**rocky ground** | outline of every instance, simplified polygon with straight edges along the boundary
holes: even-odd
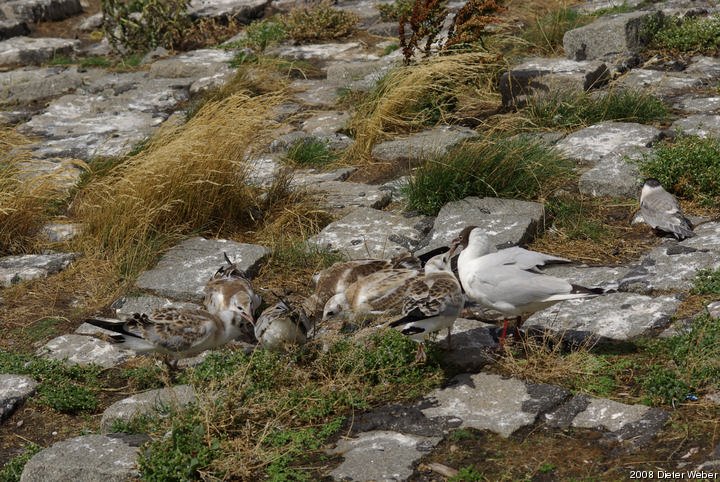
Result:
[[[324,448],[328,456],[314,475],[338,480],[624,480],[633,470],[720,472],[719,394],[708,393],[650,407],[634,395],[617,391],[594,397],[593,390],[542,382],[497,360],[497,328],[481,320],[459,319],[453,333],[453,350],[443,354],[456,373],[439,387],[410,403],[383,406],[355,415],[351,429]],[[237,72],[230,64],[236,51],[211,48],[172,54],[161,49],[146,55],[138,67],[130,69],[57,64],[57,58],[109,55],[109,46],[92,33],[99,29],[98,5],[77,0],[12,0],[0,5],[0,122],[31,139],[24,147],[31,172],[50,173],[59,185],[68,189],[77,183],[86,164],[104,156],[124,156],[168,122],[182,123],[192,99],[229,81]],[[589,198],[620,199],[626,217],[639,192],[639,168],[629,160],[651,151],[657,142],[678,132],[720,138],[720,57],[695,55],[675,70],[653,58],[640,63],[638,39],[629,33],[637,22],[658,15],[720,12],[713,1],[668,0],[660,2],[626,2],[628,12],[603,16],[564,35],[565,57],[523,59],[505,70],[498,83],[502,104],[509,109],[527,96],[560,86],[570,89],[637,87],[662,99],[672,112],[668,122],[649,124],[609,121],[577,129],[543,134],[564,156],[575,161],[579,175],[575,189]],[[524,327],[556,333],[620,356],[636,354],[635,341],[680,334],[701,311],[718,318],[717,300],[704,298],[702,307],[687,305],[698,271],[720,268],[720,223],[698,211],[696,236],[684,241],[662,238],[621,218],[632,254],[560,266],[545,270],[579,284],[613,289],[612,293],[584,302],[564,302],[530,316]],[[544,203],[509,199],[470,197],[445,204],[435,217],[404,210],[403,184],[407,173],[392,168],[380,175],[365,167],[336,165],[331,169],[295,168],[293,184],[319,192],[332,221],[306,241],[310,246],[340,252],[348,258],[389,257],[406,250],[420,254],[447,243],[464,226],[474,224],[490,229],[496,245],[542,243],[543,230],[550,227]],[[183,385],[129,394],[127,387],[104,390],[98,407],[74,416],[45,411],[33,404],[38,382],[25,374],[0,374],[0,461],[9,461],[30,441],[44,448],[27,462],[20,480],[133,480],[139,474],[136,462],[147,436],[112,433],[115,421],[153,410],[159,403],[188,404],[195,401],[195,388]],[[402,62],[401,51],[385,48],[396,45],[396,23],[382,22],[373,1],[340,0],[337,7],[360,15],[360,33],[332,43],[273,46],[268,55],[311,64],[317,74],[290,81],[287,100],[276,110],[280,123],[266,149],[247,158],[254,184],[268,186],[281,168],[286,150],[298,139],[317,138],[341,150],[355,142],[346,126],[353,112],[340,93],[370,91],[382,75]],[[255,276],[272,254],[269,246],[195,236],[167,250],[152,269],[142,272],[111,308],[119,315],[171,304],[200,304],[203,286],[227,253]],[[79,320],[63,313],[73,331],[42,333],[23,347],[28,338],[8,341],[3,348],[75,365],[97,365],[107,370],[133,363],[134,354],[116,349]],[[374,144],[371,156],[384,166],[411,166],[482,134],[482,127],[440,124]],[[41,278],[56,276],[83,253],[46,252],[0,257],[0,283],[6,288]],[[191,9],[199,16],[237,15],[245,21],[295,7],[291,2],[192,0]],[[71,239],[83,227],[60,220],[45,226],[46,237],[55,242]],[[586,12],[608,7],[609,1],[595,0],[580,4]]]

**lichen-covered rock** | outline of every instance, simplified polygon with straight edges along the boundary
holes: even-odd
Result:
[[[594,125],[577,131],[567,136],[556,144],[557,149],[570,158],[587,164],[594,165],[608,155],[628,155],[636,154],[639,149],[647,147],[659,138],[660,132],[657,128],[641,124],[609,121]]]
[[[17,255],[0,258],[0,286],[5,287],[25,281],[48,276],[59,272],[67,268],[72,261],[77,257],[77,253],[55,253],[53,254],[37,254]]]
[[[72,55],[79,41],[57,38],[38,38],[19,36],[0,41],[0,66],[15,65],[37,65],[49,61],[55,56],[67,56]]]
[[[419,161],[431,158],[435,156],[444,154],[452,147],[466,140],[477,137],[477,133],[471,129],[467,128],[448,126],[440,126],[416,133],[404,138],[398,138],[378,144],[372,149],[372,157],[380,161],[391,162],[399,162],[404,160]]]
[[[17,407],[21,403],[34,393],[38,383],[28,376],[8,374],[0,374],[0,422],[10,416]]]
[[[713,138],[720,139],[720,115],[710,114],[697,114],[676,120],[671,127],[676,131],[684,134],[697,136],[705,138],[709,137]]]
[[[115,345],[106,341],[91,337],[75,334],[69,334],[57,337],[47,342],[44,346],[37,350],[37,355],[41,357],[65,362],[70,365],[88,365],[93,364],[108,368],[119,365],[134,356],[134,352],[120,349]]]
[[[113,423],[117,421],[128,422],[135,417],[152,414],[166,408],[178,409],[195,402],[196,396],[194,388],[188,385],[181,385],[168,388],[164,388],[146,391],[118,401],[109,406],[103,413],[100,424],[102,433],[111,433]]]

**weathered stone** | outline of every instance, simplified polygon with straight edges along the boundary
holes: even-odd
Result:
[[[399,52],[383,57],[377,60],[365,61],[339,61],[328,63],[326,70],[327,74],[326,81],[334,84],[338,87],[356,91],[366,92],[372,90],[377,83],[377,81],[381,78],[394,67],[401,64],[402,58]]]
[[[633,293],[610,293],[590,299],[579,299],[563,301],[530,316],[522,327],[547,329],[568,336],[572,339],[583,339],[589,337],[598,337],[604,341],[625,341],[645,334],[650,330],[667,325],[680,304],[680,300],[673,296],[662,296],[654,298]]]
[[[503,106],[523,105],[530,96],[546,94],[561,91],[586,91],[604,86],[610,79],[610,72],[605,63],[594,61],[576,61],[564,59],[533,58],[525,61],[500,76],[499,87],[502,97]]]
[[[432,230],[423,242],[423,247],[415,253],[420,255],[442,246],[447,246],[458,233],[466,226],[475,225],[482,227],[495,245],[509,245],[524,244],[531,241],[537,232],[544,217],[544,206],[539,203],[506,199],[469,197],[460,201],[450,202],[443,206],[437,216]]]
[[[381,22],[375,23],[371,25],[367,28],[368,33],[379,36],[384,37],[388,37],[399,38],[399,26],[398,22],[390,22]]]
[[[302,124],[301,129],[308,134],[315,137],[322,138],[330,137],[346,128],[347,123],[350,118],[349,112],[331,111],[327,112],[321,112],[305,120]]]
[[[720,138],[720,115],[702,114],[696,114],[674,121],[671,128],[686,135],[694,135],[705,138],[709,137],[716,138]]]
[[[101,433],[110,433],[114,421],[128,422],[138,416],[149,415],[153,413],[170,407],[175,408],[181,408],[196,401],[196,396],[194,388],[188,385],[181,385],[168,388],[164,388],[146,391],[118,401],[109,406],[103,413],[100,424]]]
[[[210,77],[219,74],[230,72],[228,64],[233,58],[234,52],[217,49],[201,49],[188,52],[175,56],[153,62],[150,66],[150,73],[151,77],[173,78],[189,78],[198,79]]]
[[[337,8],[354,13],[360,17],[361,25],[366,26],[374,24],[380,19],[380,14],[376,7],[380,4],[392,4],[391,0],[345,0],[338,3]]]
[[[47,68],[29,68],[17,69],[6,72],[0,72],[0,105],[9,105],[28,104],[68,93],[83,85],[88,79],[100,76],[99,71],[93,69],[86,72],[80,72],[74,67],[67,68],[61,67],[49,67]]]
[[[74,253],[56,253],[54,254],[35,254],[8,256],[0,259],[0,286],[5,287],[24,281],[48,276],[64,270],[78,255]]]
[[[683,73],[668,72],[646,69],[632,69],[616,81],[614,85],[618,88],[622,88],[634,90],[640,90],[664,98],[672,97],[685,92],[688,90],[702,86],[703,81],[695,77],[688,76]]]
[[[556,144],[557,149],[570,158],[584,163],[595,164],[608,154],[621,155],[631,155],[637,152],[638,148],[647,147],[659,138],[660,132],[657,128],[640,124],[619,122],[604,122],[574,132]]]
[[[35,38],[20,36],[0,41],[0,66],[17,64],[20,65],[39,64],[49,61],[55,56],[68,56],[73,53],[78,42],[74,40],[55,38]]]
[[[100,29],[103,24],[103,13],[96,13],[96,14],[86,17],[77,27],[79,30],[87,32]]]
[[[316,192],[320,193],[323,204],[333,209],[339,209],[357,207],[368,207],[377,209],[381,209],[389,204],[392,199],[392,195],[390,191],[382,190],[376,185],[370,185],[359,183],[335,181],[326,181],[314,185],[310,188]]]
[[[338,90],[336,86],[321,80],[316,80],[309,79],[305,80],[296,80],[291,83],[289,87],[294,92],[293,97],[299,103],[315,107],[323,107],[325,108],[334,106],[338,97]]]
[[[317,61],[336,60],[376,60],[378,57],[365,51],[359,42],[347,42],[344,43],[308,44],[304,45],[282,45],[268,50],[268,54],[287,59],[296,60],[313,60]]]
[[[615,54],[620,54],[638,51],[648,40],[642,29],[648,22],[659,21],[662,17],[661,12],[653,12],[641,11],[602,17],[588,25],[568,31],[563,36],[563,46],[567,57],[576,61],[591,60]]]
[[[271,0],[191,0],[188,12],[192,17],[231,17],[238,21],[245,23],[249,23],[253,19],[260,18],[269,4]]]
[[[20,375],[4,374],[0,374],[0,421],[4,420],[12,414],[19,404],[20,404],[34,393],[38,383],[30,377]]]
[[[74,187],[75,187],[85,169],[80,161],[80,164],[77,159],[67,158],[57,158],[53,157],[41,159],[33,157],[28,160],[18,163],[23,172],[24,178],[28,180],[42,177],[44,181],[51,183],[55,190],[67,192]]]
[[[583,13],[592,13],[601,10],[610,9],[614,7],[624,6],[631,7],[636,7],[644,3],[644,0],[586,0],[578,5],[573,6],[573,9]]]
[[[127,74],[110,74],[102,79],[110,84],[94,95],[75,94],[63,96],[50,104],[45,113],[34,117],[19,129],[24,133],[49,139],[36,146],[36,154],[43,157],[73,157],[85,160],[98,156],[112,156],[126,154],[138,143],[146,139],[168,116],[179,104],[189,98],[187,87],[191,80],[179,81],[175,79],[148,79],[146,74],[131,73]],[[94,90],[95,85],[89,85],[88,90]]]
[[[699,96],[696,94],[688,94],[681,97],[677,98],[673,105],[675,109],[688,113],[698,113],[703,114],[720,112],[720,96]]]
[[[452,364],[465,371],[479,371],[483,367],[494,360],[493,350],[497,349],[498,343],[493,335],[495,329],[494,325],[471,319],[459,318],[455,321],[451,334],[451,347],[443,355],[443,360]],[[436,342],[443,348],[447,348],[447,333],[444,329],[436,336]]]
[[[404,138],[398,138],[378,144],[372,149],[372,157],[380,161],[391,162],[398,162],[406,160],[413,161],[420,161],[444,154],[452,147],[466,140],[477,137],[477,133],[471,129],[467,128],[450,126],[439,126],[434,128],[414,134]]]
[[[118,365],[134,356],[133,352],[117,348],[114,344],[92,337],[74,334],[68,334],[52,339],[37,351],[37,355],[45,358],[62,361],[71,365],[88,365],[93,364],[108,368]]]
[[[645,405],[629,405],[606,399],[594,398],[590,398],[588,407],[576,415],[572,422],[572,427],[583,428],[600,428],[610,431],[617,431],[627,424],[640,420],[651,408]]]
[[[630,268],[626,267],[595,267],[581,266],[569,264],[560,264],[547,266],[542,269],[543,273],[564,279],[573,284],[589,287],[601,287],[607,290],[614,290],[618,288],[620,280],[629,272]]]
[[[269,254],[269,250],[263,246],[240,243],[223,239],[210,240],[200,237],[195,237],[184,241],[167,251],[154,268],[141,274],[136,281],[136,287],[154,292],[160,296],[164,296],[180,300],[200,302],[203,298],[203,289],[210,277],[225,263],[223,253],[227,253],[228,257],[237,263],[237,266],[251,276],[256,273],[262,260]]]
[[[639,170],[636,164],[628,161],[626,156],[610,154],[601,159],[590,169],[581,175],[578,184],[580,193],[593,197],[599,197],[603,196],[636,198],[642,185]],[[641,151],[633,153],[633,158]]]
[[[95,482],[99,480],[106,482],[125,482],[139,478],[140,474],[136,464],[139,450],[138,446],[131,446],[121,438],[114,438],[103,435],[85,435],[59,442],[33,456],[24,467],[21,478],[21,482],[41,482],[67,480],[72,480],[78,482]]]
[[[450,429],[456,427],[461,423],[460,419],[453,417],[427,418],[417,406],[387,405],[354,416],[350,428],[352,436],[366,432],[380,430],[398,432],[408,435],[413,435],[427,437],[441,437]]]
[[[547,385],[535,385],[531,388],[518,379],[504,379],[498,375],[482,373],[472,375],[468,374],[457,375],[451,382],[449,387],[433,391],[422,404],[430,406],[421,410],[428,417],[445,416],[453,416],[462,419],[461,427],[492,431],[506,438],[522,427],[534,424],[538,415],[542,412],[550,410],[564,400],[568,394],[565,390]]]
[[[695,237],[687,239],[678,244],[685,247],[701,250],[710,250],[716,252],[720,252],[720,222],[714,221],[712,222],[706,222],[698,226],[694,229]]]
[[[426,453],[430,451],[442,439],[438,437],[425,437],[388,431],[371,431],[360,434],[357,438],[349,439],[341,439],[333,450],[327,451],[332,455],[342,454],[345,460],[330,473],[334,481],[373,481],[405,480],[413,474],[412,465]]]
[[[35,23],[41,21],[50,21],[61,20],[82,13],[83,9],[79,0],[5,0],[0,6],[0,18],[16,19],[28,22]]]
[[[391,213],[368,208],[357,208],[342,218],[328,225],[317,235],[309,239],[308,243],[319,248],[342,252],[352,259],[367,258],[390,258],[398,254],[410,251],[423,235],[414,227],[420,220],[416,218],[407,218]]]
[[[0,20],[0,41],[13,37],[20,36],[24,36],[30,34],[30,30],[26,22],[18,20]]]
[[[715,57],[703,56],[694,56],[691,60],[688,66],[684,71],[685,74],[705,80],[717,80],[720,76],[720,59]]]
[[[110,307],[115,310],[115,315],[120,318],[130,316],[134,313],[148,313],[158,308],[175,307],[191,309],[197,309],[202,307],[200,305],[193,303],[173,301],[167,298],[145,295],[139,296],[131,296],[123,297],[115,301]]]
[[[710,317],[714,319],[720,319],[720,301],[716,301],[707,305],[706,309]]]
[[[42,230],[47,240],[54,243],[67,241],[77,236],[80,232],[82,228],[82,225],[78,223],[66,223],[52,222],[44,225]]]

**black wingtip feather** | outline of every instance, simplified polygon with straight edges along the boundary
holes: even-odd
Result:
[[[596,294],[600,295],[606,293],[606,290],[602,288],[589,288],[579,285],[571,284],[572,288],[571,293],[579,293]]]

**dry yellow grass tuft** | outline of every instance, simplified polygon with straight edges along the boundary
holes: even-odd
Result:
[[[500,56],[479,52],[434,57],[417,64],[396,68],[381,80],[375,90],[359,108],[350,126],[355,134],[355,142],[347,152],[345,158],[352,163],[369,161],[372,147],[390,134],[413,131],[423,127],[439,123],[450,123],[458,98],[470,95],[474,98],[476,110],[491,112],[496,110],[500,103],[500,96],[492,87],[496,76],[501,66]]]

